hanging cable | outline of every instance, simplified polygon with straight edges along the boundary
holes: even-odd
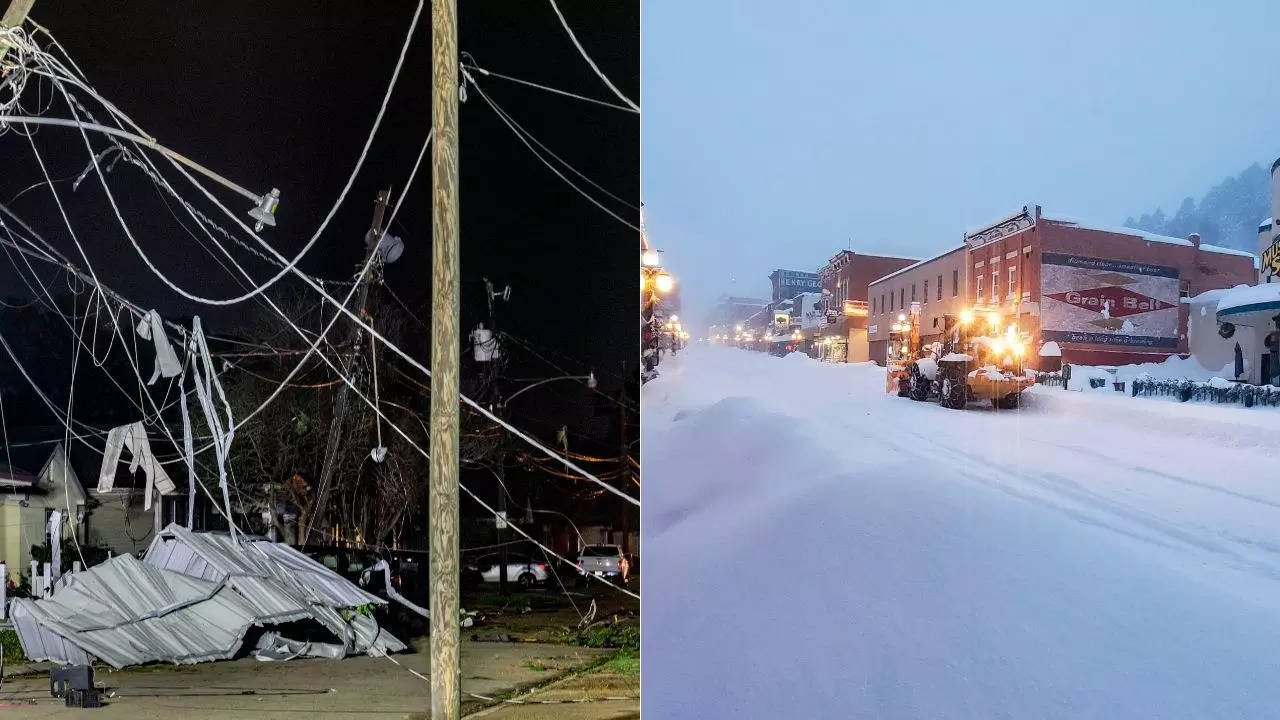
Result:
[[[464,77],[480,94],[482,98],[517,137],[543,164],[562,180],[585,198],[605,212],[626,226],[639,232],[639,227],[611,210],[576,185],[570,180],[558,169],[538,153],[520,131],[515,127],[513,123],[501,110],[474,80],[468,71],[463,69]]]
[[[530,81],[492,71],[476,65],[474,60],[469,53],[461,53],[462,59],[470,61],[464,66],[486,76],[490,76],[572,98],[631,113],[639,112],[630,107],[599,100]]]
[[[548,0],[551,6],[569,37],[581,55],[591,68],[612,92],[635,112],[640,112],[640,107],[634,102],[625,96],[606,76],[588,54],[577,38],[554,0]]]

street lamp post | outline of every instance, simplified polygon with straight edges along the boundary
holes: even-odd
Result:
[[[662,330],[657,317],[657,307],[659,295],[669,293],[674,287],[674,278],[661,267],[660,253],[652,249],[644,249],[641,254],[641,289],[644,299],[642,311],[642,327],[645,334],[645,346],[642,351],[643,363],[646,372],[651,371],[658,364],[659,358],[658,339]]]

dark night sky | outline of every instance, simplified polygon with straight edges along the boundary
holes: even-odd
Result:
[[[263,234],[287,257],[297,253],[337,196],[367,135],[414,10],[412,2],[154,2],[104,3],[85,0],[38,0],[31,15],[55,34],[100,91],[164,143],[257,192],[280,187],[279,225]],[[602,390],[626,359],[634,373],[637,343],[636,234],[579,196],[534,157],[474,94],[461,108],[463,334],[484,312],[481,277],[513,286],[512,303],[500,309],[503,327],[602,370]],[[400,190],[430,123],[430,8],[427,4],[372,153],[343,206],[301,268],[328,278],[348,277],[361,259],[375,192],[387,183]],[[488,93],[534,136],[598,183],[624,198],[639,200],[639,119],[636,115],[552,95],[494,78],[479,78]],[[615,100],[578,54],[547,3],[461,2],[459,44],[481,67],[605,100]],[[230,329],[255,307],[252,301],[225,312],[185,302],[150,274],[125,240],[96,181],[90,180],[73,195],[68,182],[58,185],[102,281],[134,300],[172,315],[201,314],[212,331]],[[175,222],[144,177],[122,163],[108,178],[141,244],[162,270],[189,291],[221,298],[244,292]],[[606,74],[633,100],[639,97],[639,3],[565,1],[559,4],[580,39]],[[429,156],[392,231],[406,238],[406,252],[387,272],[387,284],[428,321],[431,262],[430,169]],[[79,134],[73,130],[46,127],[35,137],[54,178],[77,175],[88,161]],[[0,138],[0,200],[41,179],[25,139],[10,134]],[[11,205],[65,252],[75,257],[47,191],[34,189]],[[273,268],[237,249],[236,256],[259,281],[273,274]],[[0,270],[0,294],[24,292],[7,270]],[[238,213],[249,208],[243,198],[218,190],[220,199]],[[638,221],[637,212],[600,196],[612,210]],[[171,173],[175,186],[193,201],[197,194]],[[68,117],[60,102],[48,114]]]

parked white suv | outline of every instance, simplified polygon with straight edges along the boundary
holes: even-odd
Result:
[[[549,577],[547,563],[533,561],[527,556],[515,553],[507,553],[507,576],[509,581],[517,582],[522,588],[529,588],[546,583]],[[470,568],[479,572],[484,582],[495,583],[500,582],[501,562],[499,553],[479,557],[474,563],[470,564]]]
[[[583,548],[580,553],[577,565],[580,572],[584,575],[592,575],[619,580],[625,584],[629,578],[629,565],[619,545],[590,545]]]

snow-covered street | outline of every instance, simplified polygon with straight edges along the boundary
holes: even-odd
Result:
[[[1189,718],[1280,717],[1280,410],[1196,404],[1036,386],[1014,412],[974,402],[963,412],[886,394],[883,367],[820,364],[800,355],[779,358],[730,348],[699,346],[663,362],[660,377],[643,387],[644,541],[647,565],[663,569],[645,580],[645,718]]]

